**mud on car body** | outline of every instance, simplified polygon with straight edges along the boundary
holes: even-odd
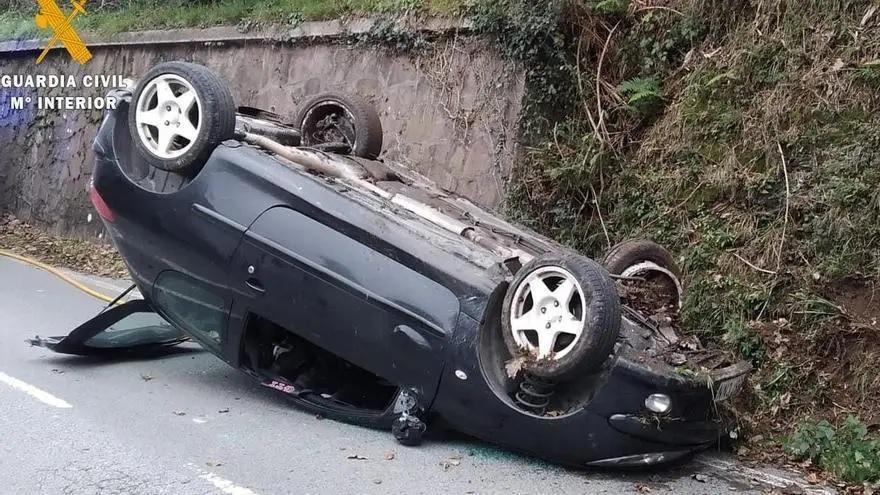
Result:
[[[677,309],[682,291],[681,276],[668,252],[646,240],[618,245],[602,265],[525,228],[513,225],[398,165],[374,160],[381,146],[381,122],[366,103],[352,96],[329,94],[312,99],[293,120],[253,108],[235,108],[227,84],[213,72],[193,64],[173,62],[154,67],[135,88],[116,90],[119,108],[107,112],[94,143],[96,160],[90,197],[145,299],[108,309],[66,337],[33,339],[30,343],[73,354],[144,351],[179,343],[185,336],[308,411],[355,424],[392,430],[401,443],[417,444],[428,424],[436,421],[495,444],[570,466],[638,466],[671,461],[713,444],[726,431],[715,406],[740,390],[749,365],[725,360],[686,374],[668,360],[684,339],[675,332],[673,318],[659,317],[640,305],[638,283],[651,282],[647,292],[668,298],[661,307]]]

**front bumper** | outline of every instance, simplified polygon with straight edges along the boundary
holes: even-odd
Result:
[[[726,429],[725,425],[719,421],[687,421],[672,419],[667,419],[641,415],[616,414],[609,418],[609,425],[618,432],[643,440],[675,447],[684,447],[691,448],[715,442]]]
[[[656,466],[676,461],[694,453],[692,450],[673,450],[669,451],[654,452],[625,456],[590,462],[586,465],[590,467],[615,468],[634,468]]]
[[[719,417],[716,404],[727,399],[741,388],[751,369],[750,365],[744,362],[698,377],[680,375],[649,362],[638,362],[628,359],[620,359],[612,377],[589,407],[594,412],[605,418],[609,441],[621,446],[626,445],[627,452],[586,463],[587,466],[627,468],[652,466],[670,463],[715,445],[733,426]],[[652,414],[644,405],[645,398],[654,393],[661,393],[671,398],[672,408],[667,414]]]

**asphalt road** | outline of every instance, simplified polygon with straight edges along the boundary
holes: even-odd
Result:
[[[5,258],[0,258],[0,493],[101,494],[218,494],[239,495],[289,493],[303,494],[436,493],[452,494],[483,493],[523,494],[528,493],[759,493],[767,489],[748,478],[786,484],[773,474],[725,468],[729,461],[713,455],[699,458],[683,466],[644,473],[572,471],[513,454],[476,441],[442,438],[413,449],[397,445],[390,434],[319,419],[295,409],[283,398],[263,388],[195,345],[182,346],[170,354],[148,359],[110,360],[62,356],[24,344],[27,337],[64,335],[99,311],[103,304],[42,271]]]

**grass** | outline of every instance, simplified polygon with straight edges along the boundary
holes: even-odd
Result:
[[[296,24],[304,20],[334,19],[348,16],[390,13],[394,14],[413,13],[442,16],[456,15],[464,6],[465,0],[269,0],[258,2],[247,0],[221,0],[192,2],[184,0],[132,0],[123,8],[92,8],[87,15],[79,18],[76,22],[79,28],[87,31],[110,34],[126,31],[247,24]],[[10,7],[0,15],[0,40],[32,38],[41,34],[34,24],[33,17],[36,13],[36,6],[31,2],[17,7]]]

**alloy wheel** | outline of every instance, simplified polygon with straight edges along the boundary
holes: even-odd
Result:
[[[581,337],[585,327],[586,316],[584,310],[587,306],[584,292],[574,275],[564,268],[553,266],[546,266],[537,269],[527,276],[515,290],[513,307],[510,313],[510,328],[514,340],[520,348],[526,350],[538,359],[560,359],[570,352]]]
[[[139,137],[147,149],[156,156],[163,159],[173,159],[182,156],[193,146],[201,131],[202,117],[201,103],[198,95],[191,83],[179,76],[172,74],[163,74],[150,81],[137,102],[135,120]]]

